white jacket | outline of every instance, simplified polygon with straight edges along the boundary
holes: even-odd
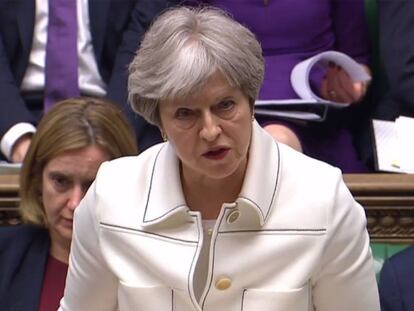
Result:
[[[200,302],[196,301],[193,288],[194,269],[200,252],[203,232],[200,213],[190,210],[186,205],[181,186],[178,160],[172,147],[167,143],[155,146],[137,157],[122,158],[102,165],[95,182],[76,211],[74,232],[67,283],[60,311],[103,311],[108,310],[161,311],[165,310],[184,311],[196,310],[217,311],[275,311],[279,310],[296,311],[375,311],[380,310],[364,210],[353,198],[342,180],[340,171],[296,152],[284,145],[278,144],[255,123],[253,132],[245,180],[239,197],[235,202],[223,205],[212,236],[208,277],[206,286]]]

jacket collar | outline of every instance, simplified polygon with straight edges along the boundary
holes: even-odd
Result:
[[[242,204],[248,208],[252,209],[258,214],[261,226],[265,223],[276,196],[276,192],[279,179],[279,170],[280,164],[279,149],[277,144],[270,135],[265,132],[255,121],[253,125],[252,137],[249,154],[249,159],[246,171],[245,178],[240,194],[236,202]],[[179,166],[179,161],[173,148],[169,143],[164,143],[158,151],[153,164],[152,172],[147,190],[147,198],[143,220],[143,226],[149,226],[173,220],[182,222],[191,221],[192,217],[189,213],[189,209],[186,203],[181,185]]]
[[[243,184],[239,197],[236,202],[243,203],[257,212],[260,220],[262,227],[266,221],[277,194],[278,184],[280,177],[280,154],[279,147],[276,141],[255,122],[253,128],[251,145],[249,151],[249,159]]]
[[[176,219],[186,220],[191,218],[188,213],[189,209],[186,204],[181,184],[179,168],[179,161],[173,148],[169,143],[164,143],[158,152],[153,163],[153,167],[148,190],[148,194],[143,219],[143,225],[149,225],[156,224],[167,220]]]

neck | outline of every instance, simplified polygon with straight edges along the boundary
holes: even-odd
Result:
[[[53,236],[52,232],[51,235],[51,241],[50,254],[56,259],[67,264],[68,264],[69,259],[70,247],[70,241],[63,241]]]
[[[186,201],[189,207],[193,210],[200,211],[203,219],[216,219],[220,212],[223,203],[230,203],[235,201],[239,195],[242,187],[247,162],[232,175],[222,179],[215,179],[204,176],[192,177],[194,175],[187,174],[181,169],[181,178],[183,185],[183,190]]]

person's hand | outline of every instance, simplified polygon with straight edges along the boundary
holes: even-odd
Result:
[[[339,66],[330,62],[325,79],[322,81],[321,92],[322,98],[332,101],[346,103],[354,103],[358,102],[363,98],[367,91],[368,83],[366,82],[353,82],[347,73]],[[370,74],[369,68],[363,65],[365,70]]]
[[[19,163],[23,162],[25,156],[31,143],[31,135],[25,135],[23,136],[17,140],[13,147],[11,155],[11,161],[14,163]]]

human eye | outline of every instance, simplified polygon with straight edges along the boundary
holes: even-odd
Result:
[[[70,181],[68,177],[64,175],[60,174],[52,174],[51,178],[54,188],[58,191],[63,191],[70,187]]]
[[[175,118],[181,120],[186,120],[194,117],[195,114],[193,110],[186,108],[178,108],[175,113]]]
[[[230,100],[224,100],[218,103],[214,108],[214,113],[218,116],[224,119],[228,119],[232,118],[237,110],[236,108],[237,104],[234,100],[228,99]]]
[[[228,111],[232,110],[235,106],[235,102],[232,100],[224,100],[217,104],[217,107],[216,107],[218,111]]]

